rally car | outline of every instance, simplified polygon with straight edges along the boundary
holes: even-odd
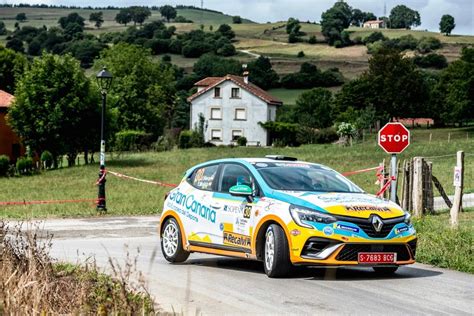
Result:
[[[299,161],[295,158],[280,156],[269,156],[265,158],[225,159],[206,162],[188,170],[178,187],[169,192],[165,200],[159,230],[163,255],[171,263],[186,261],[191,252],[197,252],[245,258],[263,261],[265,273],[270,277],[281,277],[287,275],[293,265],[366,266],[383,273],[394,273],[399,265],[414,264],[417,240],[415,230],[410,221],[410,214],[402,210],[397,204],[366,193],[339,173],[323,165]]]

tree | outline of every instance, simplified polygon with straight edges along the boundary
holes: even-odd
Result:
[[[27,20],[27,17],[25,13],[19,13],[17,14],[15,19],[20,22],[23,22]]]
[[[249,80],[253,83],[262,88],[266,90],[277,87],[279,83],[279,77],[275,70],[273,69],[271,64],[270,59],[264,56],[260,56],[255,60],[248,64],[249,76]]]
[[[71,42],[67,47],[65,51],[71,53],[74,57],[80,61],[81,67],[86,68],[90,68],[93,64],[94,60],[100,55],[100,52],[107,46],[95,40],[91,39],[85,39],[81,40],[76,40]]]
[[[101,11],[97,12],[92,12],[89,17],[89,21],[92,22],[94,22],[95,27],[99,29],[103,23],[104,21],[103,16],[103,12]]]
[[[123,130],[137,130],[152,133],[154,137],[161,135],[169,120],[173,102],[175,97],[175,90],[174,85],[175,79],[174,68],[168,63],[161,63],[153,60],[150,50],[141,47],[124,43],[119,43],[108,49],[102,51],[101,56],[95,63],[95,68],[100,69],[104,64],[114,76],[114,83],[109,94],[113,110],[117,115],[117,125]]]
[[[0,89],[12,94],[13,94],[18,80],[22,75],[27,65],[27,59],[21,54],[11,49],[3,48],[5,47],[0,46]]]
[[[366,22],[368,21],[375,20],[378,18],[371,12],[363,12],[363,18],[362,22]]]
[[[23,41],[17,38],[13,38],[6,43],[6,48],[8,48],[20,53],[24,53],[24,46]]]
[[[298,36],[300,32],[301,27],[300,22],[298,19],[293,18],[289,18],[286,25],[286,30],[287,34],[294,34]]]
[[[363,12],[359,9],[356,8],[352,10],[352,16],[351,23],[352,25],[360,27],[361,25],[364,21],[365,17],[364,12]]]
[[[132,21],[132,14],[129,8],[122,8],[117,14],[115,18],[115,21],[120,24],[124,24],[125,26]]]
[[[159,12],[160,10],[161,15],[166,18],[167,22],[170,22],[170,20],[176,18],[177,14],[177,12],[175,8],[173,6],[169,5],[165,5],[161,7],[160,6]]]
[[[341,33],[344,29],[348,28],[351,22],[352,18],[352,8],[346,3],[342,1],[338,1],[329,9],[322,14],[321,22],[322,32],[324,36],[330,45],[334,45],[336,41],[341,41]]]
[[[0,35],[5,35],[7,34],[7,30],[4,22],[2,21],[0,21]]]
[[[212,54],[206,54],[201,56],[198,61],[194,65],[193,70],[200,79],[207,77],[219,77],[224,76],[228,74],[240,75],[242,71],[241,65],[239,61],[234,59],[215,56]]]
[[[216,33],[220,33],[222,36],[226,37],[231,40],[232,39],[235,37],[235,33],[232,29],[228,24],[221,24],[216,32]]]
[[[53,154],[56,167],[58,155],[68,154],[69,163],[73,164],[78,151],[82,151],[84,147],[84,142],[99,141],[97,137],[90,137],[91,130],[96,132],[99,125],[99,104],[98,96],[76,60],[70,55],[61,56],[45,53],[40,58],[36,58],[29,68],[19,80],[15,93],[16,99],[9,111],[8,120],[13,129],[22,139],[25,144],[38,153],[48,150]]]
[[[233,16],[232,19],[234,24],[241,24],[242,22],[242,18],[239,16]]]
[[[421,23],[420,14],[416,11],[411,9],[404,5],[396,5],[391,11],[389,16],[390,20],[391,28],[401,28],[410,29],[414,26],[419,26]]]
[[[333,122],[332,117],[332,93],[326,89],[320,88],[315,88],[301,94],[296,101],[296,106],[294,110],[295,117],[295,121],[304,126],[315,128],[326,128],[332,126]]]
[[[461,123],[474,119],[474,48],[463,48],[460,59],[453,62],[441,73],[439,83],[434,90],[438,92],[437,99],[437,106],[433,112],[440,118],[442,123]]]
[[[129,8],[131,13],[131,18],[134,23],[135,26],[138,22],[138,24],[142,25],[145,20],[149,17],[151,16],[151,12],[149,8],[145,7],[135,6]]]
[[[66,29],[69,24],[76,24],[82,28],[83,29],[85,25],[84,23],[85,19],[77,13],[75,12],[71,13],[65,17],[61,17],[58,21],[62,29]]]
[[[447,36],[449,36],[456,25],[455,26],[455,21],[454,17],[448,14],[444,14],[446,15],[443,15],[439,24],[440,28],[440,32],[446,35]]]

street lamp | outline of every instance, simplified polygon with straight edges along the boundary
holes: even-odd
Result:
[[[107,71],[106,67],[102,67],[104,68],[96,75],[97,82],[101,92],[102,100],[101,123],[101,132],[100,155],[100,165],[98,185],[98,195],[97,210],[101,212],[106,212],[105,185],[106,181],[105,158],[105,116],[106,100],[107,90],[110,89],[112,82],[112,74]]]

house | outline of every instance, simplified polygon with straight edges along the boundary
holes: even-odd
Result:
[[[204,116],[204,136],[206,142],[211,142],[217,145],[221,144],[226,145],[233,144],[241,136],[246,137],[248,146],[266,146],[270,144],[269,134],[258,122],[275,121],[277,108],[283,104],[280,100],[274,97],[264,90],[248,81],[248,73],[244,73],[244,77],[229,75],[222,77],[208,77],[196,83],[197,92],[187,99],[191,104],[191,129],[198,125],[200,115]]]
[[[6,116],[8,109],[14,100],[14,96],[4,91],[0,90],[0,155],[7,155],[13,163],[22,155],[24,155],[25,151],[23,147],[20,143],[19,137],[14,133],[10,126],[6,124]]]
[[[369,28],[374,29],[385,28],[385,24],[383,20],[370,20],[372,21],[367,21],[363,23],[363,28]]]

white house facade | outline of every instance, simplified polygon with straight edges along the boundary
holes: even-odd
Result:
[[[191,103],[191,128],[198,126],[200,114],[204,117],[204,136],[206,142],[211,142],[217,145],[227,145],[235,143],[238,138],[242,136],[247,139],[247,145],[252,146],[266,146],[270,143],[267,131],[258,122],[275,121],[277,107],[282,105],[281,101],[273,97],[267,92],[253,84],[248,82],[246,77],[228,75],[224,77],[211,77],[203,79],[194,85],[198,87],[198,91],[187,100]]]

